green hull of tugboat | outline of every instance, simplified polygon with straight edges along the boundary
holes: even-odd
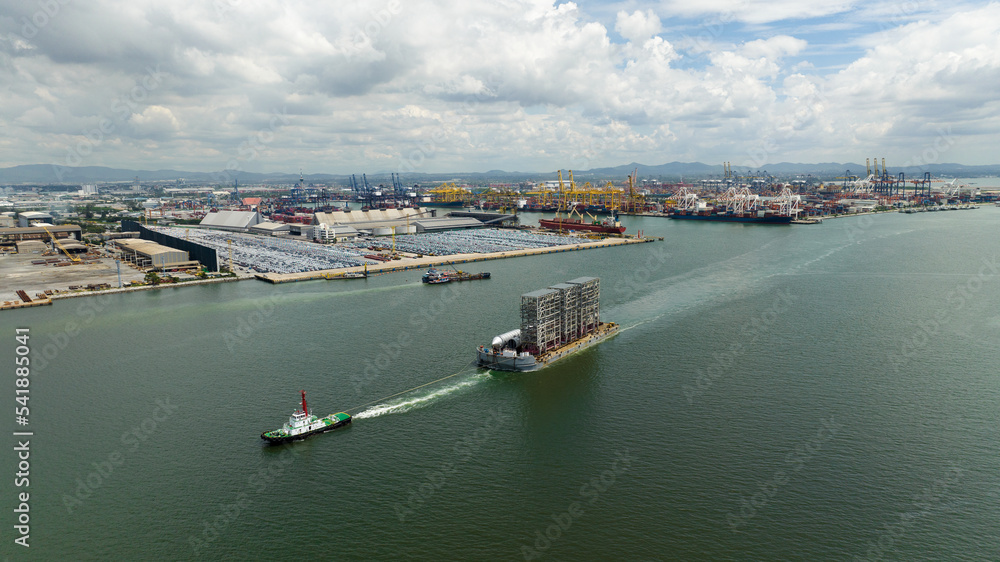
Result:
[[[281,429],[262,433],[260,437],[270,444],[279,444],[304,439],[309,436],[330,431],[351,424],[352,420],[351,416],[345,413],[337,413],[318,420],[325,424],[321,427],[295,435],[283,434]]]
[[[262,432],[261,438],[270,444],[279,444],[304,439],[309,436],[333,430],[348,425],[352,422],[352,418],[349,414],[342,412],[319,418],[309,413],[305,397],[305,392],[301,390],[302,398],[302,409],[294,411],[288,422],[280,428],[275,430]]]

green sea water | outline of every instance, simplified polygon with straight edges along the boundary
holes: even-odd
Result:
[[[665,239],[651,244],[477,263],[465,269],[491,271],[492,280],[446,286],[421,285],[418,271],[347,281],[321,281],[275,286],[254,281],[58,301],[52,307],[0,312],[6,446],[0,456],[1,554],[13,560],[290,559],[398,560],[996,560],[1000,555],[1000,255],[1000,207],[965,211],[842,218],[811,226],[712,224],[625,217],[626,227]],[[518,325],[519,294],[581,276],[601,277],[602,319],[623,326],[617,337],[535,374],[493,374],[470,367],[475,347]],[[279,427],[296,406],[300,389],[319,416],[351,408],[353,426],[283,447],[263,447],[260,432]],[[15,328],[29,328],[32,363],[29,426],[15,424]],[[18,431],[30,430],[30,486],[16,487]],[[17,545],[17,492],[30,492],[30,548]],[[381,398],[445,377],[450,377],[390,399]]]

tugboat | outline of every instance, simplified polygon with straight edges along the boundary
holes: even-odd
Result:
[[[261,434],[261,438],[271,444],[278,444],[306,438],[311,435],[328,431],[350,424],[352,420],[351,416],[344,412],[333,414],[323,418],[318,418],[314,415],[309,414],[305,397],[305,390],[301,391],[302,410],[295,410],[287,422],[279,429],[271,431],[266,431]]]
[[[422,282],[429,284],[438,284],[449,283],[453,281],[464,281],[473,280],[490,279],[491,275],[489,272],[483,272],[471,274],[460,270],[453,272],[438,270],[434,268],[430,268],[422,277]]]
[[[449,283],[451,280],[447,273],[443,271],[431,268],[422,276],[422,283],[435,284]]]

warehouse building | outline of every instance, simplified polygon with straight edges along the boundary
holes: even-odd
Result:
[[[224,210],[207,213],[200,224],[200,227],[224,230],[241,231],[246,231],[251,227],[261,223],[263,220],[259,212],[255,211],[235,211]]]
[[[25,240],[16,242],[16,247],[18,254],[24,254],[35,253],[40,254],[49,251],[50,249],[46,243],[36,240]]]
[[[122,232],[136,232],[142,240],[152,241],[165,246],[186,252],[191,261],[196,261],[210,271],[219,271],[218,253],[216,249],[204,245],[149,229],[135,221],[122,220]]]
[[[484,226],[483,222],[471,217],[442,217],[440,218],[429,218],[417,220],[413,223],[416,227],[417,233],[475,228],[479,228]]]
[[[340,225],[348,225],[358,230],[372,231],[381,228],[392,228],[411,225],[417,219],[434,216],[437,211],[424,208],[417,209],[413,208],[403,208],[401,209],[393,209],[362,211],[347,211],[319,212],[315,213],[313,223],[316,225],[325,224],[329,226]]]
[[[198,262],[189,260],[188,252],[164,246],[151,241],[139,239],[119,239],[114,242],[121,250],[123,259],[141,269],[150,269],[161,270],[195,268],[199,266]]]
[[[29,211],[19,213],[18,217],[19,225],[20,227],[25,228],[32,226],[37,223],[44,223],[49,224],[53,222],[54,218],[51,214],[43,212]]]
[[[78,241],[82,241],[82,230],[80,226],[76,225],[63,225],[59,226],[47,226],[45,227],[37,226],[22,228],[18,227],[12,228],[0,228],[0,245],[10,246],[17,242],[26,240],[49,241],[53,236],[59,240],[63,240],[73,238]]]
[[[356,238],[359,234],[358,230],[349,225],[338,225],[318,224],[313,227],[313,239],[323,243],[331,243],[348,238]]]
[[[284,235],[288,234],[290,230],[290,225],[283,223],[269,221],[265,221],[248,228],[250,233],[262,235]]]

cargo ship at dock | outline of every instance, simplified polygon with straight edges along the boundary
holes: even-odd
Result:
[[[792,216],[784,216],[763,211],[751,214],[747,213],[738,214],[729,212],[725,210],[720,210],[713,209],[711,210],[698,212],[694,211],[683,211],[673,210],[668,213],[668,217],[672,219],[687,220],[696,220],[726,222],[756,223],[771,224],[791,224]]]
[[[279,444],[304,439],[309,436],[333,430],[347,425],[352,422],[352,418],[349,414],[342,412],[319,418],[308,411],[305,395],[305,391],[301,391],[302,409],[294,411],[287,422],[281,428],[271,431],[264,431],[260,437],[270,444]]]
[[[494,337],[490,346],[480,345],[477,349],[477,365],[490,370],[525,372],[536,371],[568,356],[593,346],[617,334],[619,330],[618,324],[611,322],[601,322],[599,316],[599,278],[583,277],[521,295],[521,327]]]
[[[710,206],[705,202],[700,200],[697,194],[684,187],[676,195],[677,207],[668,211],[667,215],[670,219],[767,224],[791,224],[798,214],[798,205],[799,197],[786,188],[779,197],[767,204],[763,203],[759,196],[745,187],[731,188],[719,198],[716,206]]]
[[[623,234],[626,229],[620,222],[614,219],[607,219],[603,221],[595,221],[588,223],[580,219],[555,217],[552,219],[539,219],[539,223],[540,227],[550,230],[563,231],[583,231],[607,234]]]

